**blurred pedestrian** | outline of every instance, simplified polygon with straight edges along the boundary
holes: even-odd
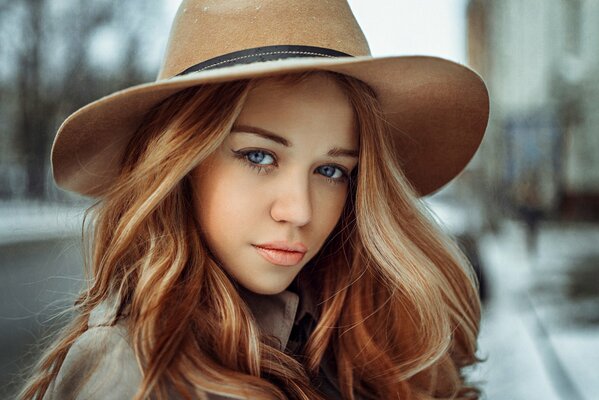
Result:
[[[516,210],[518,215],[526,225],[526,249],[530,255],[536,254],[538,238],[538,229],[541,221],[545,214],[543,210],[538,186],[540,181],[538,172],[532,170],[524,175],[519,185],[516,186]]]
[[[482,139],[488,116],[488,96],[483,81],[468,68],[443,59],[428,57],[372,57],[366,40],[346,0],[226,1],[189,0],[182,2],[174,22],[162,68],[155,82],[130,88],[98,100],[72,114],[59,129],[52,150],[53,173],[59,187],[98,199],[88,213],[91,231],[84,237],[91,250],[88,258],[91,281],[76,303],[77,315],[47,351],[21,395],[21,399],[110,398],[392,399],[478,398],[479,389],[465,381],[460,369],[479,361],[475,355],[481,308],[471,267],[454,242],[426,216],[420,198],[452,180],[472,157]]]

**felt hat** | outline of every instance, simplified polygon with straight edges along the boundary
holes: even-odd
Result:
[[[92,197],[100,196],[111,183],[118,172],[126,146],[148,111],[170,96],[183,89],[198,85],[312,70],[328,70],[352,76],[366,83],[376,92],[397,145],[399,159],[407,178],[421,196],[429,194],[443,186],[462,171],[480,145],[488,121],[489,101],[486,85],[475,72],[460,64],[441,58],[425,56],[397,56],[373,57],[366,39],[346,0],[183,0],[173,22],[161,68],[155,81],[130,87],[101,98],[77,110],[62,123],[53,142],[51,158],[54,179],[61,188]]]

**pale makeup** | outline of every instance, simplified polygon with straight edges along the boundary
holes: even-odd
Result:
[[[352,108],[344,93],[335,81],[327,77],[318,75],[294,85],[265,80],[250,90],[246,102],[231,131],[221,146],[206,160],[194,169],[191,174],[194,197],[194,210],[208,247],[228,274],[246,289],[259,294],[276,294],[285,290],[301,270],[320,250],[339,220],[349,193],[349,175],[356,166],[359,142],[354,127]],[[296,265],[286,266],[277,265],[264,258],[254,246],[275,241],[302,242],[308,250]]]

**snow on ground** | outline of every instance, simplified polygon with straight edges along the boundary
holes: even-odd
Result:
[[[532,300],[537,314],[547,330],[548,340],[576,390],[579,399],[598,399],[599,385],[599,228],[596,224],[580,222],[565,224],[548,224],[541,232],[538,245],[538,255],[533,259],[532,268],[538,278],[532,287],[534,294]]]
[[[550,339],[553,346],[556,350],[574,384],[582,395],[584,399],[596,399],[599,395],[599,326],[582,329],[579,328],[575,330],[551,333]]]
[[[500,399],[589,400],[597,398],[599,385],[599,324],[574,322],[568,318],[575,314],[588,316],[591,309],[597,310],[599,292],[580,301],[565,294],[573,284],[567,279],[569,269],[576,258],[588,258],[599,251],[599,226],[588,224],[544,224],[540,229],[537,253],[530,255],[526,252],[524,230],[521,224],[505,220],[498,235],[487,234],[480,242],[482,255],[490,293],[490,300],[484,311],[479,342],[479,357],[488,356],[488,360],[475,368],[470,376],[473,381],[482,380],[486,399]],[[590,276],[599,277],[599,265],[592,263],[588,267]]]
[[[526,258],[522,257],[523,252],[521,240],[512,226],[506,226],[499,235],[488,235],[480,241],[481,253],[489,287],[490,300],[484,310],[479,339],[479,357],[483,358],[488,357],[487,361],[478,365],[470,376],[473,381],[481,381],[484,392],[483,398],[493,400],[497,399],[524,400],[534,399],[555,400],[560,399],[552,387],[550,379],[545,370],[542,359],[535,345],[535,336],[531,333],[530,316],[530,309],[526,307],[525,295],[531,279]]]

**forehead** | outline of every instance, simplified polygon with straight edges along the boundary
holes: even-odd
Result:
[[[331,144],[357,147],[357,134],[355,129],[354,112],[346,94],[338,83],[329,77],[321,75],[313,75],[303,81],[295,83],[289,83],[273,80],[266,80],[258,82],[250,92],[239,116],[236,121],[236,125],[246,125],[255,126],[278,133],[289,139],[292,144],[296,141],[308,141]]]

